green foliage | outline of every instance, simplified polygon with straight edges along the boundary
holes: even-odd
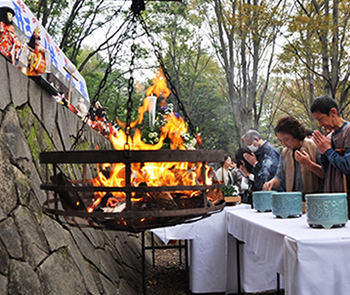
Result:
[[[95,55],[87,63],[81,73],[85,79],[90,99],[92,101],[96,99],[106,108],[107,114],[110,120],[116,120],[117,117],[123,121],[126,121],[126,102],[129,96],[127,89],[128,81],[124,74],[117,66],[113,68],[110,74],[107,78],[105,85],[101,90],[99,86],[105,75],[105,72],[109,66],[109,64],[101,55]],[[134,107],[132,111],[132,120],[136,119],[138,106],[142,104],[143,93],[134,93],[133,98]],[[85,47],[81,50],[77,60],[78,67],[80,64],[92,50],[91,48]]]
[[[348,19],[350,8],[344,1],[331,1],[329,9],[319,1],[249,1],[233,1],[219,0],[212,2],[197,0],[187,0],[182,2],[153,1],[146,4],[146,10],[142,13],[149,31],[155,38],[155,44],[149,44],[138,26],[135,59],[135,76],[142,81],[144,88],[133,92],[132,120],[136,119],[138,107],[142,104],[146,88],[151,85],[149,72],[143,76],[142,70],[156,71],[157,67],[153,51],[157,50],[162,56],[172,82],[193,125],[198,128],[203,138],[203,149],[222,149],[233,155],[240,144],[240,133],[253,126],[272,140],[274,123],[281,115],[288,114],[295,116],[308,127],[317,128],[309,112],[310,105],[316,96],[329,92],[339,102],[344,115],[350,113],[348,95],[350,71]],[[94,53],[95,48],[83,46],[87,36],[94,35],[103,27],[103,33],[98,36],[103,42],[119,29],[126,16],[126,11],[114,3],[89,0],[79,7],[80,1],[46,1],[24,0],[40,21],[46,20],[45,27],[78,68],[83,65],[81,72],[86,81],[91,102],[96,97],[106,109],[110,120],[120,119],[125,122],[127,111],[129,68],[131,53],[129,40],[116,52],[118,46],[115,41],[121,32]],[[160,133],[157,128],[153,129],[145,124],[143,137],[146,142],[154,142],[153,132]],[[174,111],[182,114],[177,100],[172,93],[166,102],[174,104]],[[103,88],[98,87],[110,65],[111,71]],[[272,47],[277,37],[279,45],[277,55]],[[338,15],[331,14],[334,8],[338,8]],[[219,7],[223,10],[221,15],[216,15]],[[227,64],[222,58],[227,55]],[[222,44],[219,37],[224,35]]]
[[[158,50],[164,57],[163,61],[167,67],[172,82],[175,87],[193,125],[198,128],[203,138],[203,148],[214,149],[222,149],[233,152],[233,120],[229,113],[225,78],[220,67],[211,53],[207,43],[203,42],[202,29],[204,17],[188,0],[181,2],[148,2],[143,15],[151,34],[156,34],[156,39],[159,43],[145,45],[144,40],[136,42],[135,62],[137,68],[145,68],[141,63],[150,57],[154,60],[153,49]],[[41,21],[44,10],[53,12],[49,15],[46,28],[62,46],[63,51],[75,64],[77,68],[84,64],[81,73],[85,79],[91,101],[98,99],[106,109],[110,121],[119,119],[125,123],[127,111],[126,103],[129,98],[128,88],[130,52],[129,43],[124,44],[116,53],[116,44],[113,44],[113,39],[96,53],[94,48],[82,45],[82,40],[97,29],[113,21],[117,22],[125,17],[123,9],[119,11],[114,6],[106,4],[106,11],[95,1],[87,1],[83,7],[79,7],[80,0],[70,1],[54,2],[52,8],[44,2],[34,1],[26,1]],[[145,92],[135,90],[132,94],[133,107],[132,112],[132,120],[136,119],[138,107],[142,104]],[[172,94],[168,99],[168,103],[173,103],[176,112],[182,114],[177,101]],[[101,81],[104,79],[106,71],[111,65],[111,71],[105,82],[104,87],[100,88]],[[112,25],[109,30],[110,35],[120,27]],[[151,134],[155,130],[146,130],[144,136]],[[154,69],[154,65],[150,63],[146,67]],[[143,85],[151,85],[149,80]],[[94,23],[89,22],[95,17]],[[151,142],[150,138],[144,140]]]
[[[349,33],[348,26],[350,11],[349,5],[346,5],[344,1],[327,1],[327,5],[323,5],[318,1],[312,1],[310,2],[298,2],[288,20],[288,29],[285,35],[288,41],[279,57],[280,63],[278,70],[281,75],[286,75],[286,100],[289,104],[284,107],[285,112],[298,118],[309,128],[317,128],[317,124],[310,113],[310,106],[316,97],[327,93],[336,99],[341,111],[346,119],[349,110],[348,104],[349,67],[350,63],[349,54]]]
[[[178,94],[193,125],[199,127],[200,133],[203,138],[203,142],[202,147],[208,149],[222,149],[232,153],[235,148],[232,144],[234,136],[233,133],[233,121],[229,111],[230,107],[227,100],[226,81],[223,73],[215,59],[210,53],[209,48],[203,40],[202,30],[203,22],[203,16],[198,13],[198,9],[193,9],[189,2],[162,3],[152,2],[147,7],[146,13],[147,19],[147,24],[152,31],[157,34],[158,39],[165,41],[163,48],[164,56],[164,60],[172,82],[176,89]],[[181,112],[177,105],[177,100],[172,94],[167,100],[174,104],[177,112]]]
[[[67,10],[69,6],[69,1],[65,0],[55,1],[28,0],[27,0],[24,0],[24,2],[34,14],[35,16],[42,24],[51,36],[58,42],[60,41],[60,35],[64,25],[65,15]]]
[[[222,189],[223,196],[225,197],[237,195],[238,193],[235,187],[231,184],[229,185],[227,185],[223,188]]]

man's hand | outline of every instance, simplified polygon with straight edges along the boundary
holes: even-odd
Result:
[[[244,153],[243,155],[244,159],[248,162],[253,166],[254,166],[257,161],[257,159],[254,153],[250,154],[248,153]]]
[[[319,131],[317,130],[313,132],[313,140],[317,146],[317,147],[322,155],[323,154],[329,149],[332,148],[330,140],[326,136],[322,135],[323,134]]]

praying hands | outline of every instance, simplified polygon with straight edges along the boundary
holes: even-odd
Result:
[[[312,137],[313,135],[313,140],[317,146],[317,147],[322,155],[323,154],[329,149],[332,148],[330,139],[322,134],[320,131],[317,130],[313,132]]]

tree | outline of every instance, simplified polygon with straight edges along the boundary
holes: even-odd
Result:
[[[259,130],[264,102],[270,81],[270,77],[272,70],[275,65],[275,48],[278,29],[281,26],[284,7],[284,1],[239,1],[215,0],[211,2],[208,1],[200,4],[201,11],[206,15],[213,47],[216,49],[217,57],[225,73],[228,87],[228,98],[231,106],[235,129],[237,145],[240,145],[240,139],[244,132],[252,127]]]
[[[305,1],[297,0],[294,11],[289,21],[288,31],[285,35],[287,42],[283,53],[280,57],[281,63],[281,71],[295,81],[290,84],[288,92],[291,98],[303,109],[301,115],[309,119],[307,124],[315,128],[317,124],[313,119],[309,109],[316,96],[324,94],[328,94],[337,100],[341,111],[346,116],[349,111],[348,105],[349,79],[350,72],[349,67],[349,56],[348,51],[349,41],[348,24],[350,13],[350,9],[345,1],[340,1],[336,0],[332,1]]]
[[[59,36],[61,30],[62,20],[62,16],[64,12],[69,6],[69,1],[65,0],[61,1],[47,0],[40,1],[36,0],[24,0],[24,2],[30,9],[34,14],[36,18],[40,21],[44,28],[46,28],[51,36],[55,37]]]
[[[198,127],[200,132],[203,136],[203,148],[214,149],[222,149],[232,153],[236,148],[232,145],[233,137],[233,123],[232,118],[227,110],[229,106],[227,99],[225,79],[222,71],[208,48],[208,43],[203,37],[203,17],[199,16],[193,8],[188,2],[176,3],[155,3],[148,5],[145,13],[149,29],[157,35],[157,39],[162,41],[162,51],[164,56],[163,60],[179,96],[185,107],[187,113],[194,125]],[[177,103],[173,96],[169,96],[169,101],[173,102],[176,107]]]
[[[76,60],[86,41],[92,35],[97,36],[97,34],[106,38],[100,38],[95,50],[91,51],[91,54],[86,56],[87,61],[82,61],[80,70],[93,55],[109,50],[115,46],[115,42],[120,32],[121,25],[116,25],[117,22],[122,23],[127,17],[128,13],[123,5],[117,6],[111,5],[110,1],[102,0],[85,0],[63,1],[47,0],[43,1],[33,0],[26,0],[24,1],[33,12],[51,36],[54,37],[60,48],[65,53],[72,63],[76,64]]]

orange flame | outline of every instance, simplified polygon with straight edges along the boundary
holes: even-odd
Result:
[[[197,166],[192,163],[182,162],[174,162],[156,163],[146,162],[144,163],[132,163],[131,166],[132,173],[131,178],[131,184],[137,188],[143,182],[149,187],[168,186],[193,186],[199,184],[203,184],[200,178],[202,167],[202,163]],[[166,123],[160,130],[159,138],[157,144],[148,144],[142,141],[142,133],[140,129],[136,129],[132,137],[131,135],[127,143],[126,133],[120,128],[116,134],[110,134],[110,140],[115,150],[125,150],[126,143],[131,150],[158,150],[162,148],[166,138],[170,138],[170,149],[186,149],[182,135],[188,132],[186,124],[183,118],[173,112],[163,116]],[[122,163],[108,164],[98,165],[97,170],[98,172],[96,177],[89,181],[96,187],[125,187],[125,165]],[[138,118],[130,124],[131,129],[142,122],[144,117],[144,113],[148,110],[148,96],[153,95],[160,97],[167,98],[171,93],[161,69],[157,71],[156,76],[153,80],[154,84],[146,90],[146,97],[138,110]],[[112,196],[108,199],[106,207],[115,207],[121,202],[125,202],[126,194],[123,192],[111,192]],[[95,192],[95,198],[96,200],[88,210],[92,212],[100,203],[106,192]],[[182,191],[182,193],[192,196],[198,194],[200,191],[190,191],[186,192]],[[126,124],[118,120],[118,124],[124,129]],[[133,192],[132,197],[132,201],[139,201]],[[208,185],[212,184],[210,178],[206,177]],[[209,167],[205,169],[208,176]]]
[[[167,98],[171,93],[170,89],[167,86],[167,82],[162,70],[160,69],[159,69],[156,74],[156,77],[152,79],[153,85],[146,89],[146,96],[150,96],[152,94],[156,95],[159,99],[160,96],[164,96],[162,97]]]

